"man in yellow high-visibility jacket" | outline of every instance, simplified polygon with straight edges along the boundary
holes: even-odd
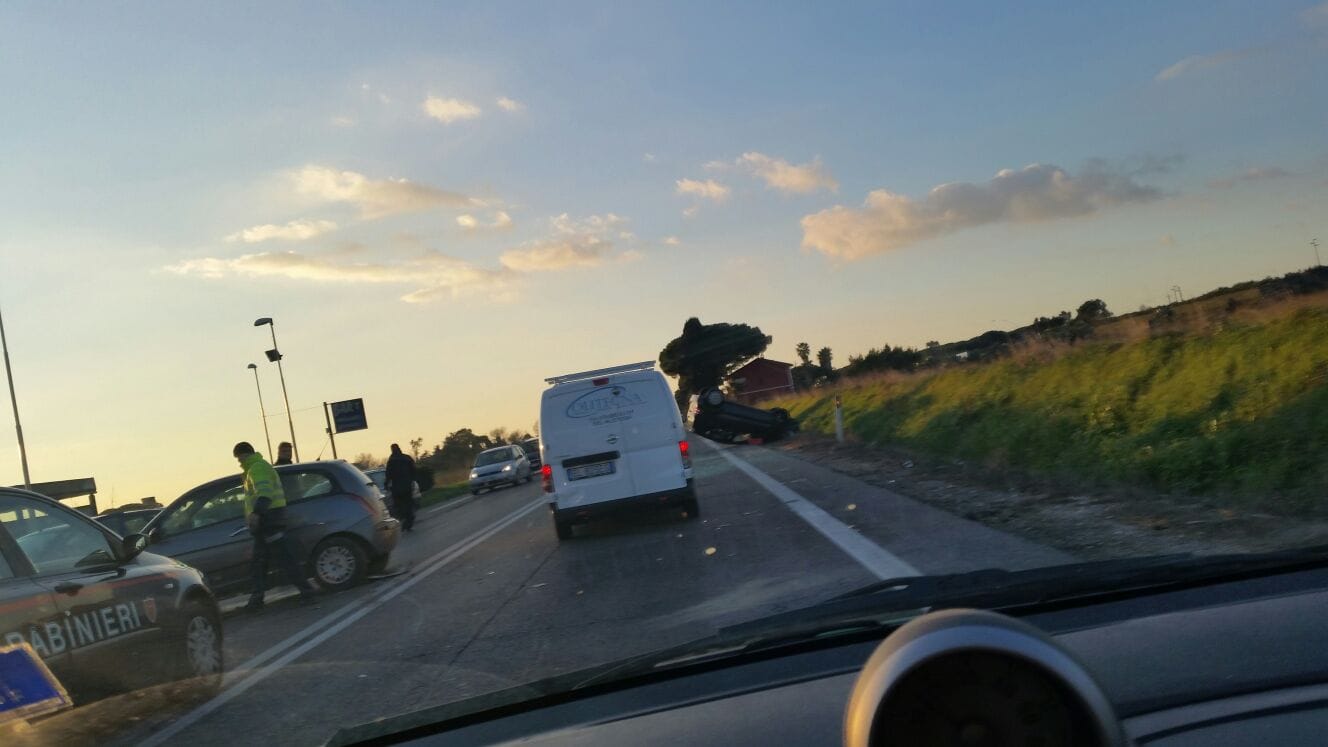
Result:
[[[244,474],[244,508],[247,524],[254,541],[251,565],[253,590],[245,609],[256,610],[263,608],[268,567],[273,554],[288,580],[298,588],[303,600],[313,597],[314,591],[296,558],[292,540],[286,531],[286,499],[280,478],[276,470],[247,442],[240,442],[233,448],[233,454],[239,462]]]

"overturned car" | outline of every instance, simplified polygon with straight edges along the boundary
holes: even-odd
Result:
[[[719,388],[708,388],[691,397],[687,415],[688,424],[693,432],[712,440],[729,443],[751,437],[759,438],[765,441],[776,441],[798,431],[798,422],[783,408],[762,409],[729,400]]]

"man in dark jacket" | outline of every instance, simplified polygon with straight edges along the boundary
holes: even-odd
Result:
[[[413,492],[415,483],[415,463],[411,457],[404,454],[398,444],[391,444],[391,455],[387,461],[385,469],[385,482],[391,497],[391,512],[402,524],[403,532],[412,532],[415,521],[415,508]]]
[[[277,458],[272,464],[277,466],[293,464],[293,445],[289,442],[281,442],[278,446]]]

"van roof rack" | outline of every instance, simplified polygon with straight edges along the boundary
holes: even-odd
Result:
[[[569,374],[544,379],[549,384],[557,384],[640,370],[651,369],[655,368],[655,362],[651,360],[637,363],[617,366],[601,369]]]

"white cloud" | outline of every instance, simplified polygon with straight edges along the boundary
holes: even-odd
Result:
[[[327,220],[293,220],[283,225],[269,224],[257,225],[227,236],[225,241],[232,242],[255,243],[271,240],[297,241],[310,239],[336,230],[337,226],[335,222]]]
[[[215,279],[234,277],[255,277],[280,278],[318,283],[363,284],[387,284],[412,286],[416,289],[401,297],[403,301],[416,302],[478,294],[496,301],[510,300],[514,295],[513,275],[505,270],[484,268],[431,250],[405,261],[351,262],[354,253],[319,255],[287,251],[249,254],[233,258],[203,258],[188,260],[164,268],[173,273]]]
[[[695,217],[698,213],[700,209],[696,206],[691,206],[682,210],[682,215],[686,218],[690,218]]]
[[[1252,182],[1274,180],[1292,176],[1291,172],[1279,167],[1254,167],[1228,177],[1210,179],[1208,184],[1212,189],[1229,189],[1242,182]]]
[[[730,195],[730,188],[711,179],[703,181],[691,179],[681,179],[676,181],[676,192],[680,195],[692,195],[717,202],[724,202]]]
[[[1242,50],[1228,50],[1206,55],[1197,55],[1186,57],[1157,73],[1154,79],[1159,82],[1169,81],[1185,75],[1199,72],[1244,58],[1259,50],[1253,49]]]
[[[1162,197],[1158,189],[1136,183],[1132,175],[1111,169],[1104,161],[1093,161],[1076,177],[1051,164],[1033,164],[1018,170],[1003,170],[984,184],[952,183],[936,186],[921,201],[880,188],[868,194],[862,209],[838,205],[802,218],[803,246],[843,260],[853,260],[897,249],[969,227],[1001,222],[1017,223],[1043,221],[1086,215],[1110,206],[1149,201]]]
[[[310,165],[291,173],[290,178],[296,194],[321,202],[350,204],[356,206],[364,219],[372,219],[400,213],[415,212],[444,207],[474,207],[483,203],[465,195],[402,179],[371,179],[354,171],[340,171],[329,167]]]
[[[347,128],[352,127],[356,125],[356,120],[352,117],[341,115],[331,117],[330,122],[334,127]]]
[[[470,102],[454,98],[444,98],[428,96],[422,106],[424,111],[428,116],[445,124],[477,118],[482,114],[482,110],[476,105]]]
[[[526,243],[502,253],[500,261],[504,268],[521,272],[553,271],[574,267],[588,267],[600,265],[610,261],[629,261],[640,257],[637,251],[615,251],[614,236],[631,238],[631,234],[621,230],[628,220],[614,214],[594,215],[576,221],[565,213],[550,219],[552,235],[547,238]]]
[[[643,160],[648,163],[654,163],[658,160],[656,155],[648,152],[643,154]]]
[[[681,243],[679,238],[676,236],[668,236],[662,239],[662,243],[669,246],[677,246]]]
[[[497,106],[505,111],[515,113],[525,109],[525,105],[515,100],[505,96],[501,96],[496,99]]]
[[[703,169],[710,171],[726,171],[733,165],[728,162],[720,160],[712,160],[703,164]]]
[[[834,193],[838,188],[838,183],[823,165],[819,158],[805,164],[794,165],[783,159],[773,157],[757,152],[747,152],[737,159],[737,165],[750,171],[765,182],[768,187],[787,193],[808,194],[823,188]]]
[[[509,228],[514,224],[508,212],[500,210],[493,212],[488,223],[484,223],[473,215],[467,214],[457,216],[456,224],[467,231],[476,231],[484,229],[491,230],[504,230]]]

